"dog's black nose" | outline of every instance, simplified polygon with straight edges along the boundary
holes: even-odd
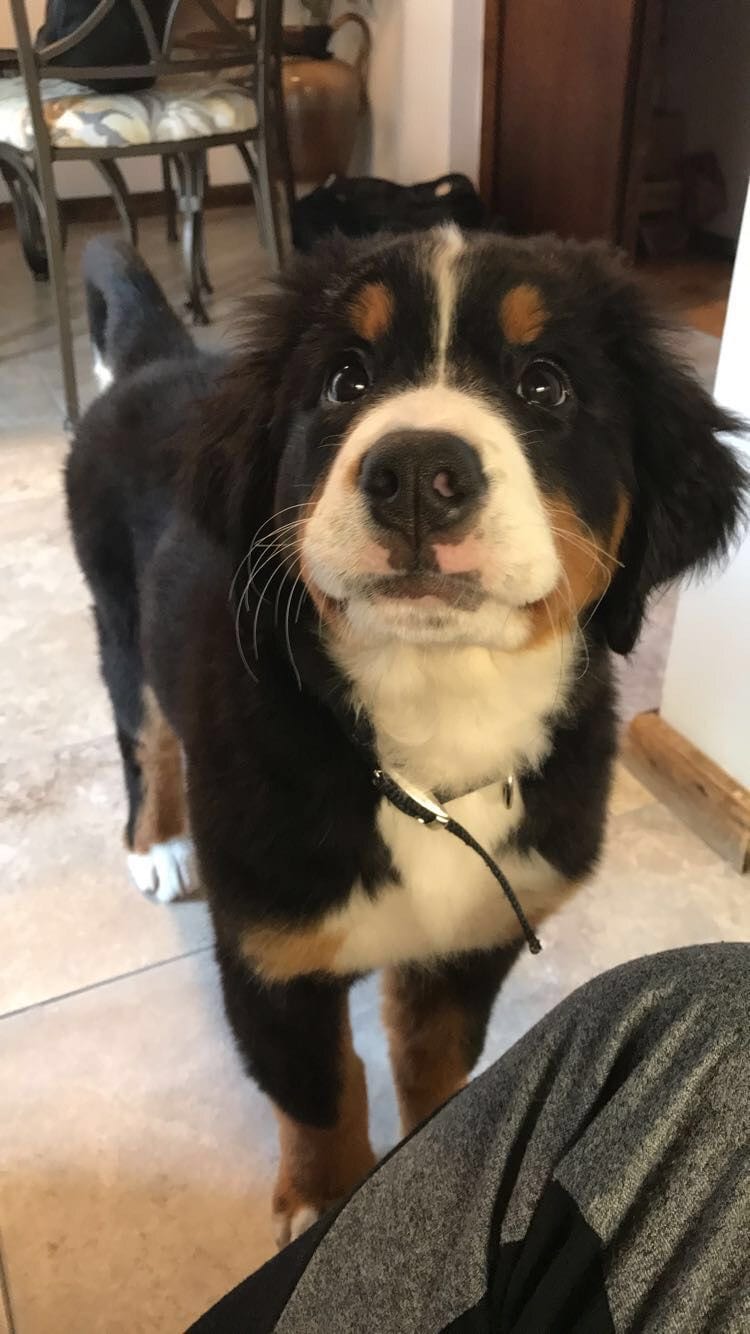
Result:
[[[421,430],[391,432],[374,445],[363,458],[359,482],[372,518],[381,526],[398,531],[409,540],[420,542],[431,533],[450,528],[466,520],[477,507],[487,485],[477,452],[463,440],[449,432]]]

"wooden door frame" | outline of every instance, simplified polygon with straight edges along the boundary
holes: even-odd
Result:
[[[495,166],[496,162],[499,116],[504,0],[485,0],[485,19],[484,23],[482,109],[480,152],[479,191],[486,206],[491,208],[492,202]]]
[[[648,146],[653,89],[657,69],[658,35],[663,13],[664,0],[637,0],[634,18],[630,61],[629,90],[623,113],[623,130],[620,148],[621,159],[616,241],[631,253],[635,253],[638,226],[640,185]],[[486,206],[493,209],[500,109],[503,41],[506,0],[485,0],[481,139],[480,148],[479,190]]]
[[[618,206],[618,243],[634,257],[636,252],[640,211],[641,188],[650,141],[654,100],[654,91],[658,69],[659,37],[664,14],[664,0],[641,0],[634,18],[629,77],[628,82],[629,87],[621,146],[621,191]]]

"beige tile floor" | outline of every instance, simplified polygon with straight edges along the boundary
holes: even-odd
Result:
[[[0,989],[0,1334],[177,1334],[197,1313],[272,1252],[268,1197],[275,1157],[273,1120],[265,1101],[240,1073],[222,1015],[205,906],[198,902],[162,909],[143,900],[126,881],[120,847],[121,783],[109,709],[98,678],[87,601],[66,536],[59,476],[65,451],[48,291],[29,282],[11,234],[0,234],[0,573],[0,888],[3,966]],[[579,982],[624,959],[687,942],[750,936],[750,888],[620,768],[612,805],[607,853],[598,876],[544,930],[544,954],[519,960],[494,1014],[484,1063],[488,1063]],[[367,1064],[375,1142],[383,1150],[396,1138],[396,1117],[373,981],[356,988],[353,1004],[357,1042]],[[215,215],[209,226],[210,262],[225,315],[230,293],[253,288],[265,270],[248,217]],[[641,657],[625,673],[626,711],[655,702],[671,614],[668,602],[661,607]],[[176,298],[180,271],[155,222],[144,226],[143,248]],[[712,375],[717,340],[699,334],[685,345],[707,379]],[[80,289],[72,282],[77,331],[83,334]],[[69,245],[73,273],[81,240],[75,228]]]

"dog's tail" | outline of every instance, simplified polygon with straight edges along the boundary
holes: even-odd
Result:
[[[87,243],[83,258],[83,271],[95,374],[102,389],[117,379],[147,363],[159,359],[194,355],[195,347],[188,333],[167,300],[161,288],[137,252],[126,242],[112,237],[98,237]]]

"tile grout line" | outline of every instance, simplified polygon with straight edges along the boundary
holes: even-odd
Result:
[[[3,1315],[7,1325],[8,1334],[16,1334],[16,1325],[14,1320],[7,1267],[4,1261],[4,1251],[2,1241],[2,1236],[0,1233],[0,1315]]]
[[[4,1021],[93,991],[150,972],[167,965],[200,955],[213,950],[213,942],[164,959],[156,961],[108,978],[104,978],[77,988],[21,1006],[0,1015],[0,1024]]]

